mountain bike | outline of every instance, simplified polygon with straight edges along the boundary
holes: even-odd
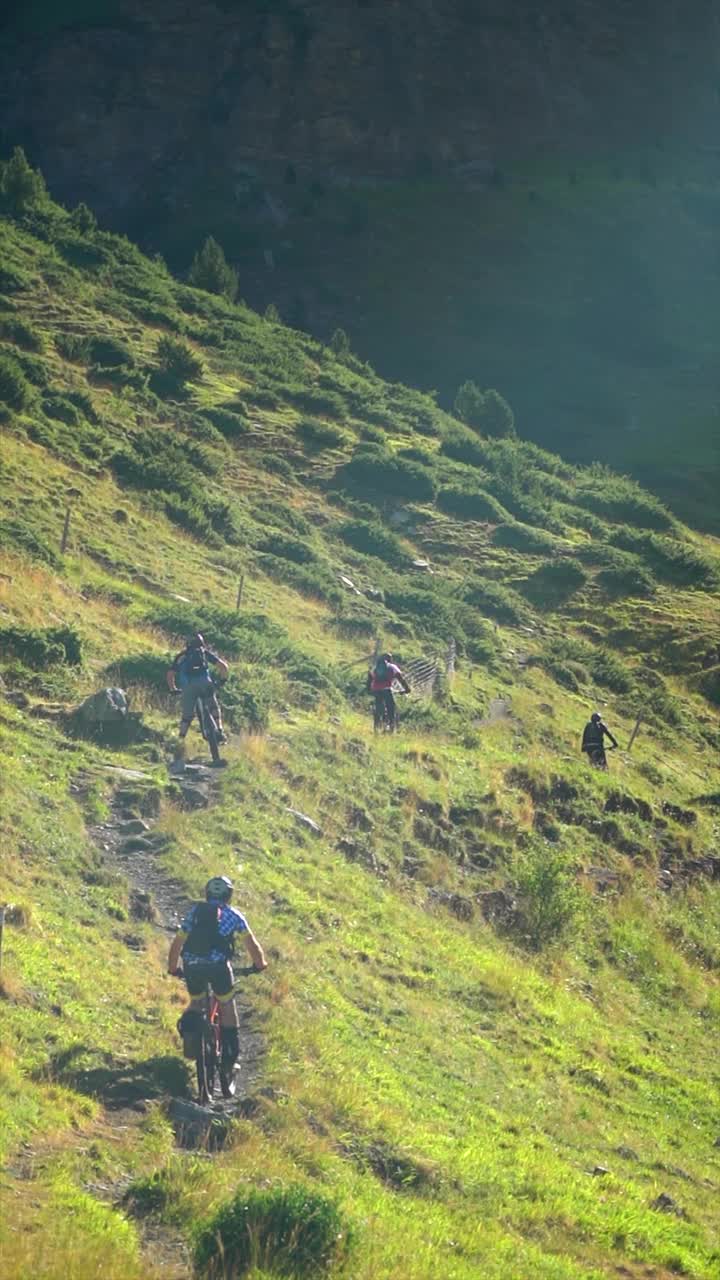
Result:
[[[219,1002],[208,982],[201,1005],[197,1010],[198,1022],[194,1035],[196,1039],[195,1068],[199,1104],[202,1106],[212,1104],[218,1082],[224,1099],[230,1099],[235,1096],[237,1063],[229,1065],[223,1062]],[[238,971],[238,976],[246,976],[258,972],[254,966],[246,966]],[[240,988],[236,982],[233,987],[233,997]],[[182,971],[178,971],[176,976],[182,979]]]
[[[202,736],[208,744],[213,764],[218,765],[222,763],[219,750],[220,732],[215,719],[207,704],[206,697],[199,695],[195,703],[195,710]]]

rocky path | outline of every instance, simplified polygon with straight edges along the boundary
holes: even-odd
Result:
[[[107,820],[88,827],[88,834],[106,868],[120,872],[130,884],[129,911],[134,921],[148,923],[167,936],[168,944],[189,904],[186,889],[163,868],[161,855],[169,839],[155,828],[160,807],[160,795],[152,777],[138,770],[104,766],[115,784]],[[167,1097],[167,1111],[173,1125],[179,1150],[203,1151],[207,1159],[226,1142],[233,1116],[252,1114],[263,1053],[262,1037],[254,1025],[251,1004],[241,991],[236,998],[240,1017],[241,1063],[236,1079],[236,1096],[228,1102],[219,1098],[210,1106],[202,1107],[185,1097]],[[193,1271],[186,1243],[160,1224],[148,1220],[140,1223],[144,1246],[154,1276],[158,1267],[164,1280],[188,1280]],[[198,809],[212,805],[219,775],[201,762],[170,766],[170,778],[177,802],[185,808]],[[104,1098],[103,1128],[122,1129],[141,1123],[147,1100],[138,1094],[136,1086],[130,1106],[122,1095]],[[87,1187],[91,1192],[122,1206],[126,1185],[110,1187]],[[128,946],[142,946],[142,940],[129,933],[124,940]],[[77,791],[83,791],[85,778],[76,781]],[[178,1058],[182,1051],[178,1038]]]

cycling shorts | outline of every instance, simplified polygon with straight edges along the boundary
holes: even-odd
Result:
[[[209,984],[219,1001],[223,1002],[231,998],[233,994],[233,972],[229,960],[213,962],[195,962],[184,966],[184,977],[189,995],[194,998],[203,996]]]
[[[182,720],[191,721],[194,715],[196,700],[200,697],[209,702],[211,713],[216,714],[217,703],[214,686],[211,680],[206,677],[199,677],[190,681],[182,690],[181,708]]]

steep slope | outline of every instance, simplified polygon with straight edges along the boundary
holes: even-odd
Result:
[[[40,197],[19,221],[1,221],[0,392],[3,406],[0,620],[3,854],[0,899],[10,901],[2,967],[3,1202],[0,1253],[4,1274],[21,1277],[189,1276],[195,1238],[236,1191],[260,1204],[250,1275],[288,1275],[280,1236],[300,1229],[291,1186],[340,1204],[341,1236],[310,1260],[308,1272],[365,1277],[596,1277],[617,1273],[715,1277],[720,1259],[717,1217],[718,867],[719,545],[681,525],[650,493],[604,469],[582,470],[521,440],[483,440],[441,412],[432,400],[249,310],[177,283],[160,263]],[[240,900],[271,957],[271,968],[247,989],[266,1048],[264,1079],[217,1154],[177,1149],[167,1104],[191,1089],[173,1029],[182,995],[162,973],[166,937],[143,913],[97,832],[119,794],[127,813],[153,814],[153,873],[188,900],[217,868],[237,876]],[[199,625],[230,660],[228,765],[207,808],[187,808],[167,768],[177,709],[163,691],[164,667],[180,636]],[[440,668],[433,696],[408,698],[399,736],[373,738],[362,685],[376,639],[409,667],[420,657]],[[123,749],[73,736],[66,713],[87,691],[119,682],[145,717],[146,737]],[[579,732],[592,704],[600,705],[621,742],[607,775],[590,771],[577,754]]]
[[[389,6],[345,0],[208,0],[191,5],[178,0],[28,1],[5,6],[0,21],[0,123],[6,144],[23,143],[65,201],[86,200],[110,223],[184,271],[208,232],[218,236],[240,272],[243,296],[259,309],[272,301],[290,322],[324,337],[341,323],[358,351],[386,376],[438,389],[447,406],[466,377],[499,389],[513,404],[524,434],[576,461],[600,460],[637,476],[686,519],[719,533],[716,495],[720,472],[715,340],[720,308],[717,252],[718,191],[716,167],[718,24],[711,2],[545,4],[541,11],[522,0],[410,0]]]

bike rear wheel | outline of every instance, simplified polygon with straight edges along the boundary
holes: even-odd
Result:
[[[208,744],[213,764],[220,763],[219,740],[219,730],[212,715],[201,699],[198,699],[197,710],[198,719],[202,735]]]

